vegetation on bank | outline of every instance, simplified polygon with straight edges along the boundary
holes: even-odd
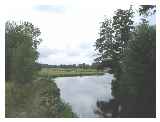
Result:
[[[76,117],[76,116],[72,111],[70,106],[62,101],[60,97],[60,92],[55,83],[46,79],[42,79],[40,80],[36,80],[31,83],[32,84],[27,84],[23,86],[19,86],[13,82],[8,81],[7,83],[6,81],[6,117],[40,117],[44,118],[49,117],[63,117],[67,118]]]
[[[100,29],[100,38],[97,39],[95,44],[97,52],[99,57],[97,57],[96,61],[104,66],[107,64],[111,68],[115,78],[112,82],[112,94],[114,97],[114,99],[105,104],[103,101],[98,103],[99,108],[106,113],[111,113],[108,110],[112,109],[112,117],[156,117],[156,25],[150,25],[148,20],[148,16],[155,14],[156,10],[155,11],[155,6],[151,5],[141,5],[139,11],[139,15],[140,13],[142,20],[140,24],[135,26],[133,19],[134,13],[132,7],[128,10],[118,9],[112,19],[105,19],[102,23]],[[121,107],[121,110],[118,108]]]
[[[101,23],[100,32],[100,36],[96,41],[95,46],[99,56],[96,59],[95,66],[100,63],[99,68],[103,68],[107,66],[111,68],[115,78],[112,82],[112,94],[115,98],[107,103],[101,102],[97,102],[97,105],[106,115],[112,111],[112,117],[156,117],[156,37],[156,29],[155,25],[150,25],[146,17],[153,14],[157,11],[154,10],[155,6],[151,5],[142,5],[139,11],[142,16],[142,22],[138,25],[134,26],[132,6],[129,10],[118,9],[112,19],[106,19]],[[18,24],[15,22],[6,22],[5,39],[5,47],[6,56],[5,54],[6,80],[6,117],[75,117],[76,115],[72,112],[71,107],[63,102],[60,98],[60,93],[54,81],[46,80],[54,77],[88,75],[103,74],[103,72],[99,72],[93,69],[85,68],[90,66],[82,64],[77,69],[61,68],[56,69],[48,68],[39,69],[41,66],[36,62],[38,58],[39,54],[37,51],[38,46],[42,40],[39,38],[40,34],[40,29],[28,22],[23,22]],[[39,76],[44,77],[44,79],[37,80]],[[153,13],[150,12],[154,9]],[[65,65],[60,67],[66,67]]]
[[[99,71],[95,69],[91,69],[75,68],[42,68],[40,72],[39,71],[39,76],[42,77],[63,77],[76,76],[80,76],[95,75],[103,75],[104,73],[104,71],[103,70]]]
[[[71,107],[60,99],[60,92],[56,85],[53,81],[47,80],[46,78],[38,80],[38,73],[40,70],[40,65],[36,62],[38,58],[39,54],[37,51],[38,46],[42,40],[39,37],[41,33],[39,28],[35,27],[35,26],[28,22],[22,22],[18,24],[15,22],[11,22],[7,21],[5,29],[5,47],[6,45],[5,52],[6,52],[5,57],[5,62],[6,74],[5,78],[6,82],[5,100],[5,104],[6,112],[5,110],[6,117],[39,117],[76,117],[76,115],[72,112]]]

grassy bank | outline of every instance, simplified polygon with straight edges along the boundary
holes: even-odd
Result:
[[[13,82],[6,82],[6,117],[39,117],[37,118],[42,117],[44,118],[49,117],[66,117],[64,118],[76,117],[76,116],[72,111],[70,106],[62,101],[60,98],[60,93],[55,83],[48,80],[38,80],[40,81],[35,81],[30,84],[22,85],[18,85],[18,86]]]
[[[76,76],[80,76],[95,75],[102,75],[105,73],[102,71],[98,71],[95,69],[90,69],[74,68],[41,68],[43,69],[39,72],[39,76],[44,77],[63,77]]]

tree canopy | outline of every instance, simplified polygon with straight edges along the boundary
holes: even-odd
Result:
[[[106,62],[101,64],[111,64],[107,66],[109,66],[112,68],[112,72],[115,78],[112,82],[112,94],[116,100],[116,104],[122,105],[122,111],[118,113],[118,106],[115,114],[121,117],[155,117],[156,113],[156,109],[155,105],[156,99],[156,27],[148,24],[147,17],[157,12],[154,10],[155,6],[149,5],[142,5],[139,10],[140,15],[144,16],[144,20],[138,26],[134,26],[132,18],[133,16],[133,12],[131,8],[128,10],[124,10],[118,9],[112,19],[105,19],[100,28],[100,38],[97,39],[95,45],[98,52],[98,57],[95,61],[104,62]],[[152,9],[154,12],[152,13]],[[117,106],[119,105],[114,105]]]
[[[5,47],[6,56],[5,54],[6,60],[6,80],[9,80],[18,82],[23,83],[31,81],[34,77],[35,72],[37,68],[37,64],[36,61],[39,55],[39,54],[36,50],[41,41],[41,37],[40,39],[39,37],[41,33],[39,28],[35,27],[32,23],[26,22],[20,22],[18,25],[17,23],[13,21],[14,22],[7,21],[5,27],[5,41],[6,49]]]

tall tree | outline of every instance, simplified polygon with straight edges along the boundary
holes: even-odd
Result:
[[[133,22],[132,17],[133,19],[133,16],[132,5],[129,10],[124,10],[118,9],[113,17],[113,24],[112,24],[115,34],[114,32],[114,37],[115,41],[114,48],[115,55],[114,58],[114,62],[113,64],[115,68],[114,69],[114,74],[116,79],[112,81],[112,95],[115,96],[119,96],[120,92],[119,87],[119,82],[122,72],[122,67],[121,65],[123,61],[123,59],[125,55],[125,49],[126,49],[131,38],[131,35],[134,29]]]
[[[105,57],[110,57],[111,65],[115,78],[112,82],[112,94],[116,100],[116,105],[114,102],[112,103],[109,102],[107,106],[111,104],[117,106],[117,104],[121,105],[122,109],[119,113],[118,107],[115,107],[115,112],[114,110],[113,115],[121,117],[155,117],[156,113],[156,106],[155,108],[156,102],[156,31],[155,26],[150,26],[147,20],[147,16],[152,15],[149,14],[151,9],[156,8],[153,6],[142,6],[143,10],[140,10],[141,14],[145,18],[139,26],[133,27],[132,14],[134,13],[130,10],[125,11],[118,9],[113,17],[113,21],[111,27],[113,31],[110,35],[112,35],[112,39],[107,40],[105,34],[108,33],[105,28],[102,29],[104,33],[102,37],[96,41],[97,48],[101,57],[98,59],[104,61],[104,56]],[[110,54],[101,53],[106,51]],[[108,46],[110,41],[112,46]],[[110,49],[104,49],[108,47]],[[107,51],[111,49],[113,51]]]
[[[112,81],[112,94],[115,96],[117,96],[119,85],[118,81],[119,81],[122,70],[121,65],[124,56],[124,52],[127,46],[131,36],[131,34],[134,28],[132,19],[133,15],[132,7],[131,6],[129,10],[125,10],[119,9],[116,11],[115,10],[115,15],[113,16],[113,20],[107,19],[103,22],[100,28],[100,38],[97,39],[96,42],[95,46],[99,56],[96,60],[98,62],[104,65],[105,66],[109,66],[112,68],[112,72],[113,72],[116,79]]]
[[[112,59],[113,55],[113,31],[114,33],[112,26],[112,20],[106,18],[104,22],[101,23],[100,31],[99,35],[101,36],[96,40],[95,47],[96,45],[96,49],[98,52],[98,56],[100,56],[96,58],[95,61],[101,63],[103,63],[109,60],[110,59]]]
[[[104,22],[102,22],[100,29],[100,36],[96,41],[95,45],[98,52],[99,57],[96,60],[96,61],[103,62],[110,60],[115,60],[120,61],[123,56],[124,50],[127,45],[128,42],[130,37],[130,34],[134,28],[132,19],[133,15],[133,12],[131,7],[129,10],[125,10],[119,9],[116,11],[114,17],[113,15],[113,20],[109,19],[106,18]]]
[[[123,109],[122,116],[131,117],[155,117],[156,113],[156,61],[156,27],[154,26],[149,25],[147,21],[142,20],[142,23],[136,27],[135,34],[134,32],[133,37],[129,43],[129,44],[125,52],[125,56],[122,63],[122,71],[121,77],[119,81],[119,93],[121,97],[121,102],[123,105]],[[151,10],[153,6],[144,6]],[[145,19],[146,17],[151,15],[147,14],[149,15],[145,15]]]
[[[120,86],[120,92],[123,99],[123,103],[123,107],[127,109],[124,113],[128,113],[129,116],[136,117],[155,117],[155,107],[156,84],[156,62],[155,58],[156,40],[156,33],[155,26],[149,26],[148,24],[144,23],[136,28],[136,32],[135,37],[130,43],[128,48],[126,52],[126,55],[123,62],[123,73],[122,73],[120,81],[119,80]],[[126,102],[124,102],[125,99]]]
[[[28,22],[22,22],[19,24],[18,24],[15,22],[8,22],[10,21],[6,22],[5,35],[5,39],[6,49],[5,47],[6,53],[6,80],[12,80],[17,82],[22,83],[28,82],[32,80],[36,71],[36,61],[38,57],[37,46],[40,44],[41,40],[39,37],[41,33],[39,29],[32,24]]]

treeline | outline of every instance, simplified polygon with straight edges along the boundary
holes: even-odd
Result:
[[[56,65],[42,64],[38,64],[42,67],[40,68],[77,68],[90,69],[88,68],[99,69],[97,68],[101,69],[104,67],[99,67],[101,66],[97,63],[92,63],[91,65],[89,64],[83,63],[81,64],[70,64],[68,65],[64,64]]]
[[[95,46],[98,53],[98,57],[94,60],[100,64],[107,64],[111,68],[115,78],[112,82],[112,94],[115,100],[111,100],[107,105],[101,106],[100,103],[102,102],[98,102],[98,106],[104,109],[107,114],[107,106],[111,105],[113,110],[112,111],[112,117],[156,117],[156,25],[150,25],[148,19],[149,16],[155,14],[156,10],[154,5],[142,5],[139,9],[139,14],[142,18],[140,23],[138,25],[134,25],[133,17],[134,13],[131,6],[129,10],[118,9],[115,13],[112,19],[106,18],[101,24],[100,31],[99,35],[101,36],[96,40]]]

